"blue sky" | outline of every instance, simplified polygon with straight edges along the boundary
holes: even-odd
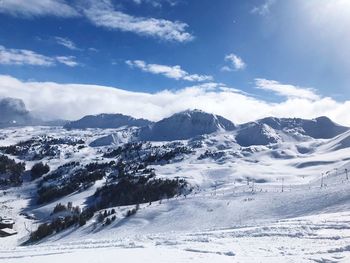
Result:
[[[350,25],[350,2],[345,0],[234,0],[120,0],[103,0],[99,1],[85,0],[66,1],[62,0],[1,0],[0,5],[0,75],[9,76],[23,82],[52,82],[62,84],[74,83],[116,87],[128,91],[154,94],[168,90],[175,93],[187,87],[204,85],[210,83],[216,87],[220,86],[268,103],[283,103],[292,99],[305,99],[311,101],[327,98],[343,104],[349,99],[350,65],[350,35],[347,29]]]

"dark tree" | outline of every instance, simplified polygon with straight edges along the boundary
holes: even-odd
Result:
[[[20,185],[22,182],[22,176],[25,170],[25,163],[16,163],[16,161],[12,159],[11,159],[4,155],[0,155],[0,183],[4,184],[13,185]]]
[[[32,180],[39,178],[50,171],[50,167],[46,164],[42,164],[44,163],[40,162],[35,164],[34,165],[31,170],[31,176]]]

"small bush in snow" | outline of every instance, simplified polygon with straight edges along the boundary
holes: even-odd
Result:
[[[129,217],[136,214],[139,209],[139,204],[138,203],[135,207],[135,208],[132,209],[127,211],[126,216],[127,217]]]
[[[58,203],[58,205],[57,203],[53,211],[53,214],[65,211],[67,211],[67,207],[66,206],[61,204],[62,203]]]

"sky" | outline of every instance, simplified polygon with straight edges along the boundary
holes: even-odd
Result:
[[[197,108],[221,115],[237,123],[245,122],[268,116],[313,118],[324,114],[343,124],[350,125],[350,120],[347,116],[350,109],[350,33],[350,1],[346,0],[109,0],[0,0],[0,96],[22,98],[30,110],[44,118],[76,119],[84,115],[105,112],[117,112],[157,120],[182,110]]]

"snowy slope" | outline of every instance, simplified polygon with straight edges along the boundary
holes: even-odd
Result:
[[[142,261],[149,262],[258,262],[271,262],[350,262],[349,238],[350,200],[350,182],[345,169],[350,171],[349,146],[349,130],[331,123],[331,132],[320,129],[323,133],[317,135],[308,125],[322,127],[319,119],[310,121],[307,126],[304,121],[274,120],[278,125],[263,120],[237,127],[218,116],[196,111],[187,112],[165,119],[172,128],[163,130],[163,121],[154,129],[154,142],[139,142],[140,128],[68,130],[62,128],[38,127],[0,129],[0,146],[8,146],[34,138],[43,142],[49,138],[61,139],[60,144],[54,145],[56,154],[42,159],[54,171],[62,164],[78,160],[81,166],[94,162],[103,163],[120,160],[136,162],[148,156],[148,168],[154,170],[157,179],[184,178],[192,188],[192,192],[159,201],[142,203],[136,214],[130,217],[124,216],[134,205],[112,207],[116,210],[116,220],[106,227],[97,222],[97,214],[82,227],[73,227],[45,238],[33,246],[18,247],[39,224],[51,219],[53,209],[58,202],[65,204],[69,202],[84,208],[98,188],[106,184],[107,177],[97,181],[89,188],[77,191],[44,204],[33,203],[38,181],[25,181],[22,186],[9,188],[0,194],[0,215],[7,214],[16,220],[15,229],[20,233],[15,236],[0,239],[0,260],[7,262],[57,262],[63,260],[71,262],[78,259],[90,262],[113,261],[117,255],[131,262]],[[36,161],[26,156],[7,155],[18,161],[25,160],[28,170]],[[136,147],[140,150],[118,153],[126,145],[132,149]],[[37,220],[27,219],[23,212],[33,215]],[[83,140],[83,144],[76,145],[66,142]],[[168,142],[176,136],[182,140]],[[34,142],[33,149],[42,149]],[[169,133],[166,138],[157,136]],[[62,177],[70,177],[69,172]]]
[[[242,146],[263,145],[267,145],[280,142],[282,141],[282,139],[278,133],[272,128],[269,126],[265,124],[257,123],[252,123],[250,124],[245,126],[237,132],[236,141]]]

